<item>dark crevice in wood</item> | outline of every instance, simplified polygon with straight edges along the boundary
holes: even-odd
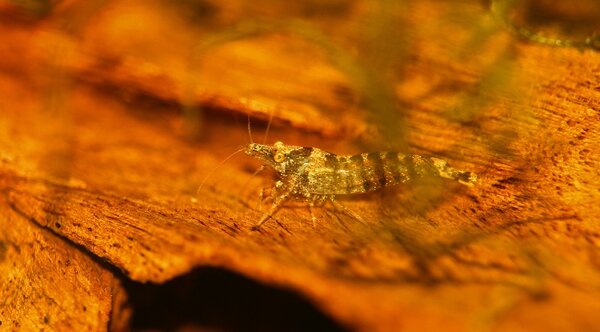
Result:
[[[263,285],[238,274],[219,268],[197,268],[187,274],[160,285],[128,282],[125,286],[129,294],[130,303],[133,309],[132,326],[133,331],[175,331],[179,330],[252,331],[344,331],[348,329],[331,320],[300,295],[287,290]]]

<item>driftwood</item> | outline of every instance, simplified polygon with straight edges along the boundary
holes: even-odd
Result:
[[[413,4],[408,22],[419,23],[410,49],[402,50],[403,67],[390,79],[403,127],[398,144],[379,140],[391,138],[375,113],[369,113],[362,84],[374,80],[350,75],[323,53],[323,47],[293,33],[275,34],[266,31],[197,49],[196,35],[206,36],[206,27],[190,26],[159,5],[113,2],[97,8],[81,22],[65,25],[76,11],[68,1],[45,18],[4,20],[1,24],[3,43],[12,46],[0,54],[0,192],[0,328],[75,330],[125,329],[130,313],[121,281],[162,284],[200,267],[211,266],[233,271],[265,284],[294,291],[343,326],[363,330],[465,330],[469,329],[598,330],[600,306],[600,86],[600,57],[598,53],[518,42],[502,30],[472,35],[464,26],[441,20],[451,5],[432,2]],[[258,190],[272,181],[268,174],[250,178],[258,163],[240,155],[219,166],[220,161],[248,141],[247,114],[258,142],[270,116],[274,121],[267,141],[314,146],[339,153],[361,152],[367,147],[403,146],[407,152],[437,156],[479,175],[479,183],[473,188],[431,179],[341,201],[369,222],[364,225],[328,205],[316,210],[319,224],[314,229],[303,202],[288,204],[259,231],[250,231],[263,212],[258,209]],[[484,8],[471,4],[459,8],[481,18],[480,25],[491,24]],[[334,36],[352,23],[325,22],[323,29]],[[344,15],[361,15],[355,2]],[[126,25],[127,20],[146,22],[148,26]],[[9,7],[3,15],[14,18],[16,9]]]
[[[33,223],[26,217],[8,208],[10,205],[3,196],[0,217],[0,268],[2,272],[0,279],[0,292],[2,296],[0,302],[0,328],[8,330],[73,330],[102,331],[107,329],[120,330],[127,326],[129,313],[125,306],[126,295],[122,289],[120,281],[109,271],[103,267],[93,258],[81,251],[77,245],[67,240],[62,239]],[[6,190],[6,179],[3,175],[2,184]]]

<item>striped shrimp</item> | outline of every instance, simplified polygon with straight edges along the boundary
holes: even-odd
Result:
[[[364,222],[359,216],[335,200],[337,195],[348,195],[371,192],[382,188],[400,184],[415,178],[433,176],[450,179],[469,186],[473,186],[478,179],[474,173],[455,169],[449,166],[446,161],[438,158],[392,152],[373,152],[354,155],[337,155],[317,148],[286,145],[280,141],[272,145],[253,143],[247,145],[245,153],[262,161],[264,165],[273,168],[278,176],[271,194],[273,202],[270,210],[263,215],[253,229],[258,229],[277,212],[282,203],[289,199],[298,199],[308,202],[312,220],[314,226],[316,221],[312,209],[319,202],[331,201],[335,207],[341,209],[359,221]]]

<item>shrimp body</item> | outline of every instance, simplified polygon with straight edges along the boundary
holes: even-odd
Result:
[[[438,158],[392,152],[374,152],[351,155],[337,155],[317,148],[286,145],[281,142],[277,142],[273,145],[268,145],[252,143],[247,146],[245,153],[261,160],[276,171],[280,180],[276,182],[273,194],[274,202],[271,212],[266,214],[257,225],[259,226],[272,216],[281,202],[292,196],[307,200],[312,204],[317,200],[331,199],[334,203],[333,198],[338,195],[347,195],[371,192],[386,187],[400,184],[415,178],[433,176],[455,180],[463,184],[471,186],[476,182],[477,178],[474,173],[455,169],[449,166],[446,161]]]

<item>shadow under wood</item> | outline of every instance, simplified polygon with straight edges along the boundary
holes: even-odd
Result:
[[[342,331],[347,330],[327,317],[306,300],[289,291],[263,285],[237,274],[218,268],[201,268],[161,285],[135,283],[131,282],[126,285],[133,311],[132,330],[173,331],[297,331]]]

